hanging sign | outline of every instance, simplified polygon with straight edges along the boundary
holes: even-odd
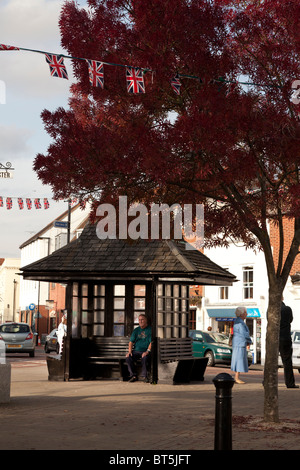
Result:
[[[1,171],[0,169],[0,178],[11,179],[13,179],[13,173],[8,171]]]

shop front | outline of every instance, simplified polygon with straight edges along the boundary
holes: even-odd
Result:
[[[250,348],[252,352],[253,356],[253,363],[261,363],[261,315],[260,311],[258,307],[247,307],[247,314],[246,325],[248,326],[253,343]],[[235,318],[236,318],[235,313],[236,307],[225,308],[220,307],[216,308],[207,308],[207,313],[212,322],[212,327],[213,331],[217,331],[222,332],[228,334],[232,333],[233,326]]]

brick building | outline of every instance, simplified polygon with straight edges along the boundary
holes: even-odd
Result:
[[[283,263],[286,257],[294,235],[294,219],[285,218],[283,221],[284,242],[284,248]],[[270,238],[271,244],[273,251],[273,256],[275,265],[276,267],[278,263],[279,247],[279,228],[274,224],[270,224]],[[291,276],[300,271],[300,256],[297,256],[294,262],[292,269],[290,273]]]

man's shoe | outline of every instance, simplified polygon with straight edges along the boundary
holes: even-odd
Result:
[[[144,377],[143,380],[144,383],[149,383],[150,381],[148,377]]]
[[[299,386],[298,385],[295,385],[287,387],[288,388],[299,388]]]
[[[132,376],[129,380],[129,382],[133,382],[137,381],[137,377],[136,376]]]

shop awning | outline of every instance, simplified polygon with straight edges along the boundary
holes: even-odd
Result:
[[[236,308],[207,308],[208,317],[216,319],[218,321],[231,321],[235,319],[236,318],[235,313]],[[248,318],[259,318],[261,317],[260,312],[258,308],[251,308],[247,307],[247,313]]]

